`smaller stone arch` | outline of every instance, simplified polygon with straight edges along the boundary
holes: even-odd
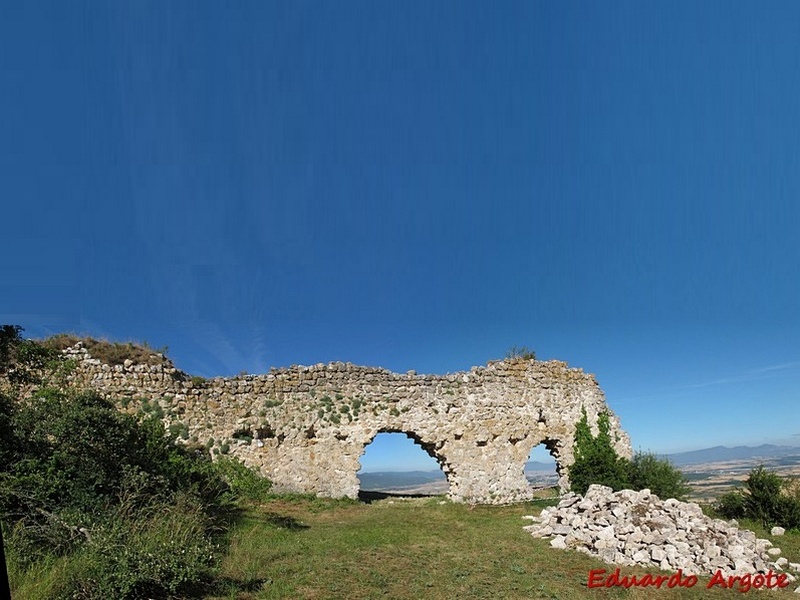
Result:
[[[449,493],[452,484],[451,480],[452,468],[444,454],[441,451],[443,444],[440,442],[435,442],[427,440],[413,430],[400,427],[382,427],[375,431],[362,445],[357,465],[356,476],[361,467],[361,459],[364,455],[368,446],[373,442],[378,435],[383,433],[396,434],[401,434],[412,440],[414,444],[420,446],[425,453],[436,461],[446,478]]]
[[[560,439],[553,437],[547,437],[534,442],[528,449],[528,456],[530,456],[534,449],[539,446],[543,446],[555,461],[555,470],[558,477],[558,486],[560,491],[565,491],[565,485],[568,485],[568,475],[566,466],[563,464],[561,448],[563,443]],[[523,469],[524,472],[524,464]]]

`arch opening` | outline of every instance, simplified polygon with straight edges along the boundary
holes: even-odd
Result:
[[[431,496],[444,494],[449,491],[449,484],[445,470],[443,457],[437,454],[434,444],[424,442],[416,433],[399,430],[381,430],[365,446],[360,459],[360,468],[357,474],[359,481],[359,495],[366,499],[374,495],[393,496]]]
[[[524,474],[535,495],[542,495],[546,496],[553,490],[553,495],[557,495],[561,476],[561,470],[558,460],[557,444],[555,440],[545,439],[533,446],[524,467]]]

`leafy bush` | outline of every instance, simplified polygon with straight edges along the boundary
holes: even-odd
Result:
[[[598,436],[593,436],[589,427],[586,413],[584,409],[581,419],[576,425],[574,453],[575,461],[569,471],[572,491],[583,495],[591,484],[599,484],[609,486],[614,490],[627,489],[639,490],[647,488],[661,498],[685,499],[689,489],[685,478],[682,473],[667,460],[657,458],[654,454],[639,452],[630,460],[618,457],[614,449],[611,437],[608,413],[604,412],[598,416]]]
[[[260,475],[256,469],[248,467],[234,457],[224,456],[214,462],[214,470],[228,483],[233,499],[251,502],[258,502],[266,500],[269,495],[272,485],[271,481]]]
[[[151,598],[172,597],[209,577],[219,553],[218,546],[208,532],[211,524],[202,504],[192,495],[181,495],[172,502],[155,502],[130,514],[128,507],[120,506],[104,514],[103,518],[92,527],[91,533],[75,551],[61,558],[61,566],[52,577],[45,594],[47,598],[102,600],[109,598]],[[42,577],[41,564],[52,564],[52,556],[45,556],[38,564],[28,565],[21,558],[19,540],[13,535],[8,545],[15,549],[10,559],[12,573],[23,570],[15,579],[25,579],[25,568],[36,578]]]
[[[208,578],[218,558],[225,528],[233,513],[234,493],[203,447],[176,446],[173,436],[166,436],[162,422],[151,415],[141,415],[141,419],[117,411],[113,403],[92,392],[71,392],[43,387],[24,397],[13,384],[0,393],[0,516],[15,593],[21,597],[72,598],[138,598],[182,595],[191,585]],[[20,379],[27,382],[49,367],[38,359],[49,354],[37,351],[36,343],[19,338],[19,327],[0,327],[0,375],[24,373],[32,377]],[[268,484],[249,480],[244,472],[230,479],[245,490]]]
[[[660,459],[652,453],[637,452],[629,463],[627,487],[634,490],[649,489],[661,499],[674,498],[681,500],[685,499],[689,491],[689,487],[686,479],[682,472],[675,467],[667,459]]]
[[[719,497],[713,507],[714,511],[725,518],[732,519],[738,519],[746,516],[746,512],[745,495],[739,490],[734,490],[724,494]]]
[[[783,479],[777,474],[760,466],[751,471],[745,483],[745,489],[737,489],[720,497],[715,506],[718,513],[727,518],[749,518],[759,521],[766,527],[777,525],[789,529],[800,529],[800,496],[792,480]]]
[[[593,436],[589,427],[586,413],[584,409],[580,422],[576,423],[574,452],[575,460],[569,471],[572,491],[583,495],[591,484],[599,484],[608,486],[615,490],[626,488],[628,470],[628,466],[626,461],[618,457],[613,447],[609,430],[609,420],[607,412],[601,413],[598,417],[598,436]]]
[[[0,378],[5,379],[11,386],[15,386],[40,383],[44,375],[49,371],[53,371],[59,365],[60,353],[56,350],[45,347],[30,340],[21,339],[22,327],[15,325],[1,325],[0,330]]]
[[[162,424],[152,418],[138,423],[133,417],[118,412],[111,403],[92,393],[71,394],[45,388],[28,400],[14,404],[9,417],[13,434],[1,442],[0,512],[6,522],[13,523],[13,540],[30,562],[38,560],[48,553],[62,554],[80,549],[103,527],[109,513],[122,507],[131,518],[124,521],[126,526],[141,520],[139,512],[174,504],[179,495],[190,495],[211,515],[224,509],[220,502],[228,485],[214,473],[208,456],[175,445],[167,439]]]

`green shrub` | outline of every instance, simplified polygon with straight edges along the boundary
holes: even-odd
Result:
[[[189,435],[189,431],[188,427],[185,423],[178,421],[171,423],[168,429],[169,434],[172,439],[180,439],[184,440],[188,439]]]
[[[572,491],[583,495],[591,484],[599,484],[609,486],[614,490],[627,489],[639,490],[647,488],[662,499],[670,498],[685,499],[689,489],[684,475],[667,460],[657,458],[654,454],[639,452],[630,460],[618,457],[614,448],[610,433],[609,415],[605,411],[598,416],[598,436],[593,436],[589,427],[585,409],[580,420],[576,425],[574,453],[575,461],[569,471]]]
[[[230,488],[230,492],[234,500],[243,500],[251,502],[257,502],[265,500],[269,495],[272,485],[271,481],[263,476],[255,469],[246,466],[238,458],[225,456],[214,462],[214,470],[221,478],[225,480]]]
[[[800,529],[800,495],[792,480],[783,479],[777,474],[760,466],[751,471],[745,483],[745,489],[737,489],[720,497],[715,505],[716,512],[727,518],[748,518],[756,520],[766,527],[776,525],[789,529]]]
[[[599,484],[608,486],[616,491],[627,487],[628,469],[628,462],[618,457],[613,447],[609,430],[609,418],[607,413],[601,413],[598,417],[598,433],[596,437],[592,435],[584,409],[581,420],[576,424],[574,452],[575,461],[569,470],[572,491],[583,495],[591,484]]]
[[[719,497],[713,507],[718,514],[729,519],[738,519],[746,517],[746,513],[745,496],[741,490],[734,490],[724,494]]]
[[[207,379],[201,376],[191,376],[190,379],[191,384],[192,383],[193,387],[204,387],[207,383]]]
[[[10,386],[0,398],[0,515],[15,596],[53,598],[133,598],[174,596],[190,584],[206,577],[219,555],[219,543],[230,509],[228,484],[215,472],[207,452],[201,449],[174,445],[159,419],[144,414],[141,420],[118,411],[113,403],[92,392],[70,392],[44,387],[25,397]],[[5,376],[10,372],[48,375],[35,343],[19,339],[19,328],[0,329],[5,338],[0,345],[0,368]],[[36,582],[30,590],[25,582]]]
[[[0,330],[0,378],[6,379],[11,386],[34,384],[39,384],[47,374],[57,374],[63,357],[57,350],[45,347],[31,340],[26,340],[21,338],[22,327],[15,325],[1,325]]]
[[[27,570],[19,570],[18,554],[12,555],[10,564],[16,589],[22,593],[33,577],[40,580],[46,575],[43,590],[40,581],[32,588],[39,588],[42,597],[60,599],[84,599],[88,600],[156,598],[174,597],[210,576],[218,553],[217,546],[208,535],[209,519],[202,505],[195,497],[184,495],[169,503],[156,503],[130,514],[128,507],[121,506],[106,513],[103,520],[93,525],[90,537],[70,555],[63,556],[55,569],[50,556]],[[9,546],[15,547],[16,540],[12,539]]]
[[[627,487],[634,490],[649,489],[661,499],[674,498],[681,500],[685,500],[689,492],[689,488],[685,476],[666,459],[660,459],[651,453],[637,452],[628,464]]]
[[[748,515],[766,525],[770,525],[782,519],[785,503],[781,493],[782,483],[781,479],[776,473],[768,471],[761,466],[750,472],[747,482],[747,489],[749,493],[745,498],[745,509]]]
[[[167,438],[161,422],[149,417],[141,422],[116,410],[112,404],[91,393],[69,394],[45,388],[25,402],[17,402],[10,414],[13,430],[13,450],[5,453],[0,480],[0,520],[9,524],[7,544],[14,562],[12,570],[24,579],[26,572],[38,573],[42,566],[62,556],[63,573],[51,582],[54,587],[47,597],[82,598],[131,598],[171,596],[191,582],[204,578],[218,557],[217,535],[228,509],[226,494],[230,487],[215,472],[206,452],[180,447]]]
[[[151,416],[159,420],[164,417],[164,411],[158,402],[159,401],[153,400],[152,402],[145,398],[142,402],[140,409],[141,415],[146,416]]]

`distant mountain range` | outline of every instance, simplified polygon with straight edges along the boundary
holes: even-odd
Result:
[[[780,446],[764,444],[756,447],[746,446],[737,446],[733,447],[719,446],[698,450],[665,455],[677,467],[688,465],[705,463],[738,460],[776,459],[791,456],[800,456],[800,447]]]
[[[699,464],[735,460],[757,461],[758,459],[771,460],[792,456],[800,458],[800,447],[774,445],[770,444],[764,444],[759,446],[717,446],[691,451],[663,455],[659,455],[667,458],[676,466]],[[530,461],[526,463],[525,472],[554,471],[554,463]]]
[[[747,446],[737,446],[733,447],[717,446],[693,451],[663,455],[679,468],[698,464],[728,461],[749,461],[754,462],[760,460],[767,462],[787,457],[794,457],[800,460],[800,447],[780,446],[766,444],[755,447]],[[383,472],[365,472],[358,475],[363,490],[381,490],[410,488],[445,481],[444,473],[440,470],[430,471]],[[525,467],[525,474],[548,473],[555,471],[555,463],[528,461]]]
[[[361,485],[361,489],[368,490],[380,490],[411,487],[414,487],[438,481],[446,481],[444,473],[440,470],[434,471],[381,472],[373,472],[361,473],[358,475]]]
[[[555,462],[548,462],[528,461],[525,466],[524,470],[527,474],[527,472],[539,472],[543,471],[548,472],[555,471]]]

